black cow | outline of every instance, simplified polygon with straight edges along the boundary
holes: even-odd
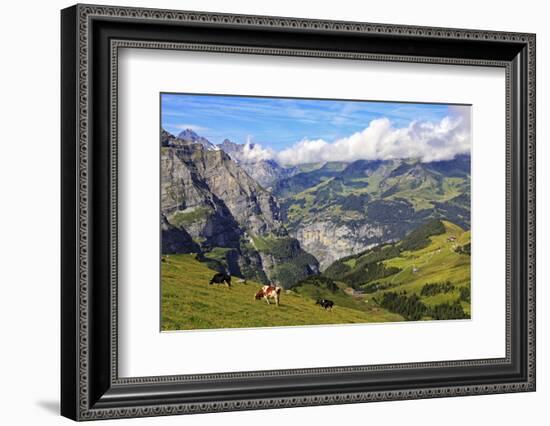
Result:
[[[224,273],[216,273],[212,278],[209,283],[210,285],[215,284],[223,284],[225,283],[229,288],[231,285],[231,276]]]
[[[322,307],[326,310],[332,310],[333,306],[334,306],[334,302],[330,300],[326,299],[318,299],[316,302],[316,304],[321,306]]]

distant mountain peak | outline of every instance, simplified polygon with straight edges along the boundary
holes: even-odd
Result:
[[[214,150],[216,149],[215,145],[211,143],[208,139],[198,135],[195,131],[187,127],[186,129],[179,133],[177,137],[182,140],[195,143],[198,143],[208,150]]]
[[[364,177],[369,176],[379,171],[383,173],[385,169],[393,164],[393,160],[367,160],[361,159],[353,162],[346,166],[342,173],[346,177]]]
[[[245,144],[234,142],[227,138],[225,138],[221,143],[217,145],[220,149],[224,150],[227,154],[236,154],[240,157],[238,158],[241,162],[243,160],[242,155],[245,149],[252,150],[257,146],[253,143],[249,142],[243,143]]]
[[[161,145],[164,147],[181,147],[189,145],[193,143],[193,142],[179,138],[164,129],[162,129],[161,134]]]
[[[242,151],[242,147],[244,146],[238,143],[234,142],[227,138],[225,138],[221,143],[217,145],[219,148],[230,154],[232,152]]]
[[[191,129],[190,128],[186,128],[186,129],[180,132],[178,136],[179,137],[183,139],[198,139],[199,137],[197,133]]]

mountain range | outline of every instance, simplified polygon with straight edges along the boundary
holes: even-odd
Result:
[[[409,232],[428,220],[435,218],[446,219],[466,229],[470,227],[470,156],[461,156],[449,161],[426,163],[413,159],[385,160],[358,160],[349,164],[327,163],[316,169],[300,173],[277,182],[272,192],[281,204],[283,219],[290,234],[299,240],[304,248],[318,259],[322,269],[341,257],[360,252],[380,243],[399,240]]]
[[[410,232],[431,219],[445,219],[467,230],[470,226],[470,156],[460,155],[451,160],[425,163],[416,159],[358,160],[351,162],[328,162],[285,167],[272,159],[248,155],[254,144],[238,144],[227,139],[217,146],[188,128],[176,137],[163,130],[161,134],[161,224],[163,253],[198,253],[203,261],[218,269],[262,282],[275,281],[288,288],[308,276],[317,274],[341,258],[363,252],[377,245],[400,240]]]

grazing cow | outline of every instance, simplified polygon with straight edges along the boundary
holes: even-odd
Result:
[[[231,276],[224,273],[216,273],[212,278],[209,283],[210,285],[213,284],[224,284],[224,283],[229,287],[231,287]]]
[[[316,304],[321,306],[322,307],[326,310],[332,310],[333,306],[334,306],[334,302],[330,300],[326,299],[318,299],[316,302]]]
[[[246,279],[242,279],[242,278],[240,279],[236,282],[244,284],[245,285],[247,284],[247,280]]]
[[[277,306],[279,306],[280,297],[281,291],[282,293],[282,288],[277,286],[265,285],[255,295],[255,300],[259,300],[264,298],[269,305],[270,303],[269,299],[274,299]]]

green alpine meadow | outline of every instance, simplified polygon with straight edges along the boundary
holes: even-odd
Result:
[[[348,324],[469,319],[471,310],[470,155],[470,107],[466,105],[420,104],[387,102],[177,94],[162,94],[161,99],[160,166],[161,184],[160,216],[161,236],[161,299],[160,314],[162,331]]]

